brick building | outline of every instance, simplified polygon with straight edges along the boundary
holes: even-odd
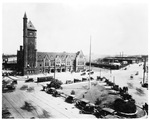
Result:
[[[85,65],[85,56],[84,56],[82,51],[78,51],[77,53],[70,53],[64,52],[60,53],[54,52],[37,52],[36,45],[36,40],[37,36],[36,35],[37,31],[31,21],[28,22],[28,19],[25,12],[23,20],[23,46],[20,46],[20,50],[17,51],[17,59],[18,71],[22,71],[22,75],[30,74],[47,73],[54,72],[54,70],[59,71],[57,72],[74,71],[78,71],[84,69]]]

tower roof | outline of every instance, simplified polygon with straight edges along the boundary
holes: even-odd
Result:
[[[34,30],[36,30],[34,26],[30,20],[27,24],[27,29]]]
[[[27,18],[26,12],[25,11],[24,16],[23,18]]]

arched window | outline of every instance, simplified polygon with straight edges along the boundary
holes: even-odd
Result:
[[[71,66],[71,61],[70,57],[67,57],[66,61],[66,65],[69,66]]]
[[[45,66],[49,66],[49,61],[46,57],[45,62]]]
[[[56,64],[56,66],[60,66],[61,64],[61,60],[58,55],[55,60]]]
[[[50,63],[51,66],[54,66],[55,65],[55,61],[53,60],[51,60]]]

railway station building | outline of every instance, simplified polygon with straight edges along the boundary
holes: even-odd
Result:
[[[84,69],[85,67],[86,60],[84,55],[82,51],[81,50],[75,53],[63,52],[57,53],[59,52],[38,52],[36,47],[36,43],[37,37],[36,35],[37,31],[31,21],[28,21],[28,19],[26,14],[25,12],[23,19],[23,46],[20,46],[20,50],[17,51],[17,60],[18,72],[19,70],[22,74],[23,75],[31,74],[46,73],[50,73],[55,71],[59,72],[72,71],[79,71]]]

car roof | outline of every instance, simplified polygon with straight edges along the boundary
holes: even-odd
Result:
[[[52,89],[56,89],[53,87],[49,88]]]
[[[102,110],[112,113],[115,111],[116,110],[114,110],[110,108],[102,108]]]
[[[89,103],[90,101],[86,99],[85,100],[84,98],[80,100],[83,102]]]

